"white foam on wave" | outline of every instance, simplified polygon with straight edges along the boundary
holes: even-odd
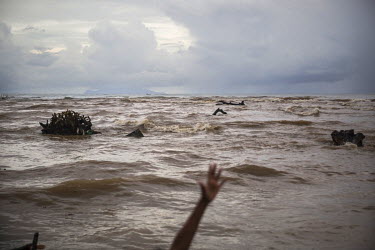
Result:
[[[219,129],[219,126],[212,125],[209,123],[197,123],[192,126],[186,125],[174,124],[176,125],[168,125],[162,126],[164,125],[159,126],[155,125],[151,130],[162,132],[182,133],[190,133],[190,134],[199,132],[200,131],[212,132]]]
[[[121,119],[117,119],[115,120],[115,124],[120,125],[131,125],[135,126],[144,124],[146,126],[152,127],[154,126],[154,122],[150,119],[146,118],[142,119],[135,120]],[[130,115],[130,117],[134,117],[132,116]]]
[[[113,122],[117,125],[136,125],[139,123],[135,120],[126,120],[118,119]]]
[[[320,109],[317,107],[312,107],[294,106],[290,106],[284,110],[285,112],[301,116],[319,116],[320,114]]]
[[[200,131],[212,132],[216,131],[221,127],[208,123],[204,123],[200,122],[192,125],[187,124],[187,125],[176,124],[170,125],[162,125],[156,124],[153,120],[146,118],[147,119],[137,120],[116,120],[114,124],[121,125],[138,126],[142,125],[146,129],[152,131],[162,132],[181,133],[196,133]]]
[[[355,144],[350,142],[346,142],[343,146],[346,148],[351,149],[356,149],[359,147]]]

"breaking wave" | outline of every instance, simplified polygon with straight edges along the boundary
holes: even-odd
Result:
[[[117,125],[132,125],[132,126],[136,125],[140,125],[142,123],[137,122],[139,121],[133,120],[124,120],[116,119],[114,123]]]
[[[209,123],[197,123],[191,126],[183,125],[178,124],[174,125],[161,126],[155,125],[152,129],[152,130],[160,132],[182,133],[196,133],[200,131],[213,132],[220,130],[220,126],[212,125]]]
[[[356,144],[348,142],[346,142],[343,146],[348,149],[357,149],[358,147]]]
[[[171,124],[173,125],[160,125],[156,124],[153,120],[149,119],[145,119],[141,120],[118,120],[114,122],[118,125],[140,126],[144,129],[151,131],[161,132],[180,133],[196,133],[200,131],[212,132],[216,132],[220,130],[221,128],[220,126],[209,124],[211,123],[201,123],[201,122],[191,125]]]
[[[293,106],[286,108],[284,111],[288,113],[294,114],[300,116],[319,116],[320,112],[319,108],[315,107],[310,107],[296,106]]]

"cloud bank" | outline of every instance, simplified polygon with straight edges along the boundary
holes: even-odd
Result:
[[[130,93],[142,92],[146,89],[168,93],[239,94],[316,94],[375,93],[375,74],[372,68],[375,61],[375,32],[373,28],[375,13],[375,4],[371,1],[309,1],[210,1],[135,1],[60,1],[52,5],[50,1],[25,1],[0,1],[0,93],[84,93],[89,90]]]

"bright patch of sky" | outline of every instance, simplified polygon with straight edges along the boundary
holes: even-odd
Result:
[[[61,22],[50,20],[31,23],[14,23],[12,26],[12,31],[15,43],[20,44],[27,44],[31,47],[30,52],[36,54],[47,53],[57,53],[66,49],[65,44],[67,40],[71,40],[81,44],[82,49],[90,46],[90,41],[88,35],[89,30],[95,27],[96,23],[95,21],[89,22],[77,21]],[[155,33],[155,37],[158,45],[158,49],[167,51],[171,53],[186,50],[192,45],[193,39],[186,28],[180,25],[176,25],[170,18],[164,17],[159,17],[155,18],[147,18],[143,23],[144,25]],[[115,20],[111,22],[118,25],[124,25],[129,22],[117,21]],[[43,49],[34,49],[39,47],[43,47]]]
[[[165,50],[169,52],[177,52],[183,50],[187,50],[193,43],[194,39],[190,34],[188,29],[181,25],[178,25],[171,20],[170,18],[166,17],[162,17],[155,20],[146,20],[144,23],[146,27],[154,31],[155,35],[158,45],[158,49]]]

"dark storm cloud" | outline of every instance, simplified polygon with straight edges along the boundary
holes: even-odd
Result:
[[[11,30],[10,26],[0,21],[0,91],[3,92],[14,89],[16,84],[18,81],[17,77],[18,75],[18,67],[20,67],[22,63],[19,58],[22,58],[22,54],[17,47],[13,45]]]
[[[225,2],[213,1],[206,4],[176,5],[172,2],[164,7],[169,15],[178,22],[186,26],[197,39],[198,54],[208,72],[215,72],[215,85],[226,85],[229,81],[235,86],[244,88],[265,83],[283,85],[283,89],[292,88],[297,84],[326,82],[326,83],[350,81],[358,72],[358,64],[362,68],[370,65],[362,59],[367,58],[374,58],[374,46],[367,43],[364,47],[368,49],[369,55],[361,55],[364,43],[375,35],[369,25],[373,12],[367,8],[369,3],[348,1],[332,1],[328,3],[321,1],[280,1],[271,5],[257,1],[250,2],[238,1]],[[373,90],[374,75],[369,74],[368,78],[360,82],[352,83]],[[305,84],[307,93],[309,90]],[[200,9],[195,9],[199,5]]]

